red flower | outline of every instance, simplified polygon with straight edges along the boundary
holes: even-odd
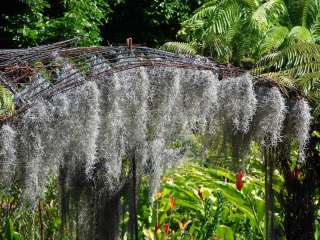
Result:
[[[175,206],[175,198],[172,196],[170,196],[169,199],[170,209],[173,209]]]
[[[242,170],[240,170],[238,174],[236,176],[236,186],[239,191],[241,191],[243,187],[243,182],[242,177],[243,179],[244,174]]]
[[[167,237],[169,230],[169,225],[168,224],[164,224],[163,227],[164,232]]]
[[[301,174],[301,170],[299,168],[295,168],[293,172],[293,175],[298,178],[298,176],[299,178]]]

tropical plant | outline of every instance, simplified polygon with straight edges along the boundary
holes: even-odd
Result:
[[[74,231],[65,232],[61,231],[63,228],[60,214],[57,182],[57,178],[51,178],[43,194],[43,198],[31,203],[26,200],[22,193],[21,189],[16,187],[16,184],[13,184],[10,190],[4,188],[0,185],[0,240],[45,239],[71,239],[74,235]]]
[[[225,1],[210,1],[202,5],[191,18],[182,23],[182,28],[178,34],[182,39],[190,45],[188,48],[184,47],[186,53],[196,46],[197,51],[202,54],[213,57],[217,61],[225,63],[230,62],[240,64],[242,59],[251,58],[253,62],[257,60],[261,54],[261,45],[267,45],[264,41],[271,28],[279,24],[281,19],[286,13],[285,3],[281,0],[255,1],[223,0]],[[170,50],[170,43],[165,43],[162,48]],[[176,44],[175,49],[177,50],[184,51]]]
[[[5,222],[5,225],[3,229],[3,233],[0,235],[0,239],[3,240],[21,240],[24,238],[19,233],[14,230],[12,222],[10,218],[7,218]]]
[[[6,25],[3,32],[10,34],[13,38],[12,40],[19,44],[19,46],[31,46],[62,40],[74,38],[79,38],[78,45],[85,46],[96,45],[100,43],[102,39],[100,35],[100,26],[104,23],[106,15],[108,14],[110,10],[106,1],[100,0],[89,1],[87,0],[69,0],[59,1],[37,0],[33,1],[27,0],[20,0],[24,6],[25,11],[20,14],[10,15],[5,16]]]
[[[317,117],[320,113],[320,91],[319,93],[320,85],[320,45],[313,43],[297,41],[276,52],[264,56],[260,61],[258,66],[254,71],[271,78],[278,82],[282,86],[293,88],[298,88],[304,91],[313,104],[314,116]]]
[[[14,103],[12,94],[7,90],[8,89],[1,85],[0,86],[0,118],[2,117],[9,116],[13,114],[15,110],[15,105]]]
[[[176,169],[169,171],[163,179],[162,190],[154,196],[154,201],[149,210],[145,208],[139,213],[146,215],[141,217],[144,229],[145,236],[149,236],[150,239],[157,239],[153,236],[165,237],[166,232],[162,230],[165,224],[169,224],[169,235],[178,239],[210,239],[215,236],[224,239],[264,239],[264,180],[263,172],[254,168],[247,169],[248,174],[242,175],[236,174],[223,168],[211,167],[202,167],[197,164],[188,164]],[[282,221],[280,206],[278,201],[276,201],[275,216],[275,227],[278,233],[277,239],[281,239],[283,231],[281,223]],[[275,175],[273,188],[275,193],[276,199],[278,199],[283,181],[279,175]],[[256,162],[255,165],[262,165]],[[171,203],[174,198],[174,204]]]

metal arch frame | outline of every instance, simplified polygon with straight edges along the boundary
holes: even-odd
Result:
[[[26,49],[22,49],[0,50],[0,83],[6,87],[14,95],[14,99],[17,109],[15,116],[7,116],[0,118],[0,122],[7,121],[22,113],[33,105],[35,99],[39,97],[49,98],[82,85],[87,81],[105,79],[111,76],[115,73],[135,68],[142,67],[154,68],[159,67],[195,69],[212,71],[218,75],[220,80],[241,75],[249,72],[231,65],[219,65],[207,58],[198,56],[192,56],[173,53],[141,46],[110,46],[75,48],[69,48],[74,41],[70,40],[48,45]],[[29,83],[23,83],[30,86],[33,79],[42,71],[51,74],[60,69],[65,63],[69,63],[72,67],[63,78],[53,82],[48,86],[43,86],[47,81],[41,83],[33,86],[23,93],[20,90],[20,84],[24,81]],[[252,75],[256,84],[265,85],[269,87],[278,86],[273,80],[256,75]],[[83,69],[90,65],[90,68],[97,68],[104,63],[108,67],[100,72],[93,74],[89,71],[83,73]],[[82,79],[72,77],[81,73]]]

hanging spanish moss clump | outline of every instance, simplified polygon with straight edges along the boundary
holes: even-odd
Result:
[[[256,110],[256,104],[257,102],[253,86],[252,77],[248,74],[241,76],[224,80],[221,82],[219,92],[219,110],[222,117],[222,121],[224,121],[227,128],[229,128],[230,132],[236,132],[247,133],[252,120]]]
[[[12,129],[10,125],[5,124],[1,127],[0,132],[0,185],[6,186],[9,187],[11,186],[11,180],[13,177],[15,172],[16,162],[16,132]]]
[[[299,157],[298,159],[300,163],[303,163],[305,159],[305,147],[307,143],[309,138],[309,134],[310,126],[312,118],[311,114],[311,110],[306,100],[304,99],[293,99],[289,101],[289,106],[290,110],[287,119],[286,133],[289,140],[296,140],[298,144],[298,149]]]
[[[284,120],[286,116],[287,108],[286,110],[285,100],[278,88],[274,87],[270,88],[264,87],[258,87],[256,91],[257,92],[258,104],[257,112],[256,113],[252,131],[255,140],[262,143],[263,145],[267,145],[276,146],[281,140],[281,136],[283,125]]]
[[[160,178],[164,170],[186,160],[187,147],[173,144],[191,134],[203,135],[210,139],[215,139],[222,134],[226,143],[232,146],[235,169],[239,167],[252,141],[268,146],[276,146],[282,139],[283,122],[286,117],[294,122],[289,132],[283,133],[298,139],[300,155],[302,159],[310,118],[309,107],[303,98],[286,107],[286,101],[277,87],[265,86],[248,74],[239,74],[219,80],[218,67],[206,59],[185,57],[144,48],[128,51],[121,48],[102,49],[90,48],[78,56],[77,50],[71,50],[69,58],[66,50],[50,53],[50,67],[37,72],[33,81],[15,96],[23,110],[17,118],[1,126],[0,133],[0,175],[2,184],[17,180],[23,188],[27,200],[33,201],[42,196],[42,191],[49,177],[54,175],[59,177],[60,198],[64,224],[71,218],[76,220],[78,239],[117,239],[121,197],[124,197],[130,213],[129,232],[135,235],[137,224],[136,216],[137,194],[141,177],[146,175],[150,177],[151,192],[156,191],[159,186]]]

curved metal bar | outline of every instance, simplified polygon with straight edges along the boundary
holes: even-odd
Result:
[[[209,70],[219,74],[221,80],[228,77],[242,75],[248,71],[229,65],[218,65],[207,58],[198,56],[192,56],[173,53],[141,46],[133,46],[129,48],[125,46],[109,46],[77,48],[68,48],[75,40],[69,40],[63,42],[26,49],[20,49],[0,50],[0,83],[4,85],[14,95],[17,106],[17,115],[31,107],[36,99],[41,96],[46,98],[50,98],[54,96],[70,90],[83,84],[87,81],[105,79],[118,72],[140,67],[146,67],[150,68],[157,67],[188,68],[202,70]],[[31,79],[35,79],[36,75],[43,75],[48,74],[50,79],[54,73],[58,79],[54,81],[51,79],[42,81],[38,83],[32,83]],[[269,86],[278,86],[273,80],[258,76],[253,76],[254,79]],[[26,91],[21,90],[20,83],[30,82]],[[95,72],[91,71],[103,66],[104,63],[108,68]],[[71,67],[62,73],[62,68],[67,62]],[[75,79],[76,74],[80,76]],[[59,73],[64,75],[59,77]]]

